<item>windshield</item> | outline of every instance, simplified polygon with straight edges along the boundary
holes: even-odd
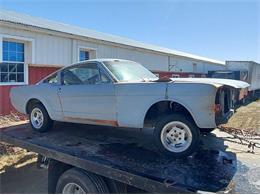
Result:
[[[151,72],[140,64],[136,63],[137,62],[125,61],[108,61],[104,62],[105,65],[119,81],[138,81],[136,80],[146,81],[157,80],[158,78]]]

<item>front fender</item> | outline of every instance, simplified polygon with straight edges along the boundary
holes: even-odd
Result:
[[[200,118],[197,114],[196,116],[196,113],[191,105],[184,101],[186,100],[182,99],[181,99],[177,97],[171,97],[167,99],[163,98],[157,99],[152,102],[148,105],[146,107],[144,111],[143,113],[142,111],[142,120],[140,121],[143,126],[144,124],[146,115],[150,108],[157,103],[164,101],[174,102],[179,104],[185,108],[191,115],[196,125],[201,128],[206,128],[206,127],[202,127],[204,126],[203,123],[202,124]],[[215,120],[213,116],[213,118],[214,122]]]
[[[133,85],[117,85],[117,118],[119,126],[124,127],[143,128],[146,114],[150,107],[156,103],[163,101],[172,101],[180,104],[187,109],[193,118],[196,124],[200,128],[213,128],[216,126],[215,121],[215,114],[212,109],[215,103],[216,87],[207,84],[185,83],[158,83],[154,84]]]
[[[199,128],[214,128],[216,127],[215,118],[215,114],[213,110],[213,108],[215,104],[215,100],[217,89],[217,87],[213,85],[209,84],[195,83],[177,83],[173,84],[169,84],[168,89],[168,98],[179,103],[182,105],[189,111],[193,118],[196,124]]]

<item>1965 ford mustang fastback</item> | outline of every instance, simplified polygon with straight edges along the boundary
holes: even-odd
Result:
[[[239,81],[222,79],[195,79],[190,78],[182,79],[159,79],[152,73],[141,65],[135,62],[125,60],[111,59],[96,59],[82,62],[66,67],[50,75],[35,85],[18,87],[12,88],[10,95],[12,103],[16,109],[22,113],[29,114],[30,122],[33,129],[40,132],[44,132],[48,130],[52,127],[53,121],[60,121],[121,127],[142,128],[150,127],[153,131],[154,143],[159,152],[175,156],[186,156],[192,153],[197,147],[201,131],[213,129],[219,124],[227,120],[232,115],[231,102],[232,91],[236,88],[245,88],[249,86],[247,83]]]

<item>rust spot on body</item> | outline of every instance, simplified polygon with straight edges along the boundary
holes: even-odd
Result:
[[[88,124],[92,124],[105,125],[118,127],[119,126],[117,121],[111,120],[106,120],[90,119],[77,118],[75,117],[76,118],[72,117],[64,117],[64,120],[68,121],[72,121],[78,123]]]

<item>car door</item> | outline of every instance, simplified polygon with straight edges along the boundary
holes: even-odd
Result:
[[[98,63],[89,62],[89,63],[80,64],[66,68],[61,72],[61,76],[62,84],[58,90],[59,97],[61,102],[64,119],[66,121],[93,124],[116,125],[115,96],[115,90],[113,82],[110,79],[105,73]]]

